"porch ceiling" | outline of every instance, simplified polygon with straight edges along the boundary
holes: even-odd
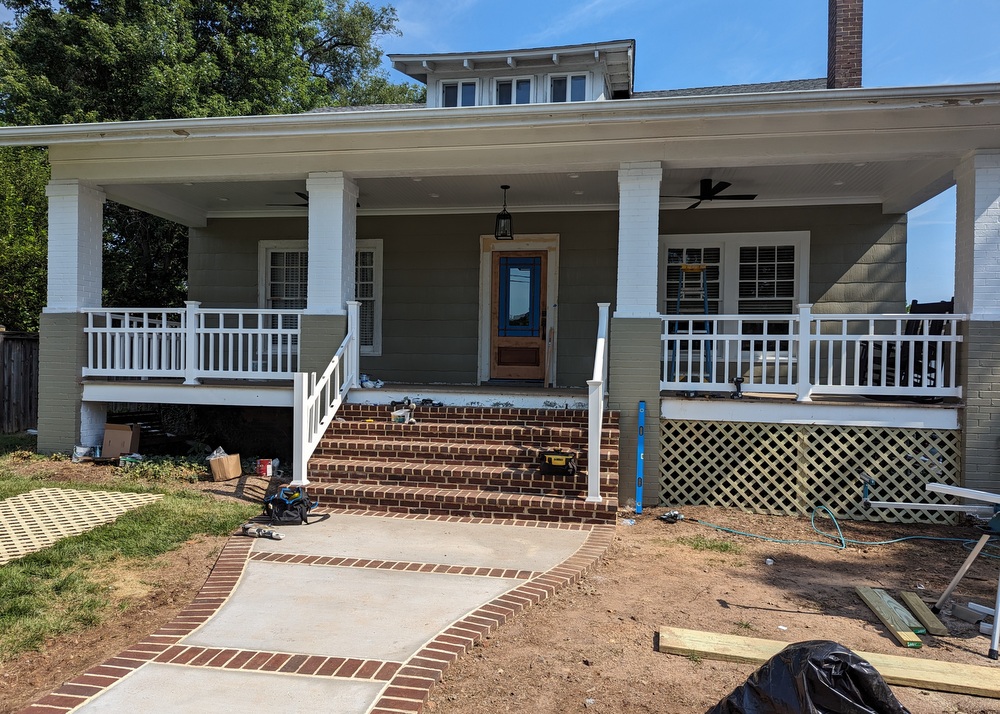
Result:
[[[953,184],[951,171],[958,160],[923,158],[888,162],[859,162],[745,167],[715,166],[664,169],[662,195],[696,195],[701,178],[731,182],[729,193],[757,193],[759,198],[752,202],[704,202],[698,210],[747,207],[878,203],[891,213],[907,211]],[[433,213],[495,213],[501,201],[500,184],[509,184],[508,205],[512,211],[530,212],[548,210],[616,210],[618,206],[617,170],[601,171],[563,171],[544,173],[486,173],[455,175],[421,175],[358,179],[361,215]],[[306,192],[305,177],[298,179],[216,182],[159,183],[108,187],[109,198],[147,210],[175,206],[174,216],[210,218],[285,216],[307,216],[307,210],[297,192]],[[693,202],[686,199],[663,198],[660,205],[666,209],[685,209]]]

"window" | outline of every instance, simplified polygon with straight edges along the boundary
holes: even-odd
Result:
[[[706,265],[706,277],[709,314],[792,314],[797,312],[797,305],[808,301],[809,232],[782,232],[776,233],[717,234],[674,236],[661,236],[662,276],[660,293],[662,314],[678,313],[678,294],[682,263]],[[696,306],[682,299],[680,313],[692,313]]]
[[[450,82],[442,84],[442,106],[446,107],[471,106],[476,106],[476,82],[472,81],[466,82]]]
[[[308,254],[306,250],[286,250],[272,248],[267,250],[267,288],[265,294],[265,308],[270,309],[305,309],[307,300]]]
[[[496,83],[496,105],[527,104],[531,103],[532,89],[532,83],[530,79],[516,79],[512,80],[498,80]]]
[[[362,354],[381,355],[382,266],[382,242],[378,240],[357,240],[355,292],[356,300],[360,302],[359,313],[361,350]]]
[[[262,307],[269,309],[303,309],[307,308],[308,270],[308,254],[305,241],[261,241],[262,262],[260,293]],[[355,299],[360,302],[359,311],[361,354],[381,355],[382,265],[382,242],[378,240],[356,240]]]
[[[571,75],[553,76],[550,80],[550,102],[584,101],[587,97],[587,75],[583,74]]]

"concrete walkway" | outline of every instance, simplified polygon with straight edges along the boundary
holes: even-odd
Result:
[[[159,631],[23,710],[21,714],[124,712],[252,712],[264,707],[287,713],[325,711],[346,714],[420,712],[433,684],[454,660],[513,615],[577,580],[600,558],[613,539],[614,527],[564,524],[512,524],[508,521],[337,512],[307,525],[284,528],[281,541],[232,537],[195,601]]]

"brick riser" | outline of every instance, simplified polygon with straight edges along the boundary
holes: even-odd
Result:
[[[310,464],[311,491],[324,507],[335,509],[360,509],[389,512],[527,520],[602,523],[613,522],[617,508],[618,429],[616,413],[606,414],[602,448],[602,503],[586,503],[587,479],[585,470],[572,476],[539,473],[539,450],[562,448],[581,454],[581,468],[586,469],[587,417],[586,411],[494,408],[416,407],[416,424],[391,423],[391,409],[386,406],[345,405],[321,442]]]

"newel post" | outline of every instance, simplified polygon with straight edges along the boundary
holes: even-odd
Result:
[[[197,375],[199,371],[198,316],[200,301],[185,301],[184,322],[185,346],[185,377],[184,384],[195,385],[200,383]]]
[[[349,388],[356,388],[360,386],[359,376],[360,372],[360,320],[359,315],[360,301],[347,301],[348,321],[347,330],[350,340],[346,356],[348,360],[348,367],[345,382]]]

